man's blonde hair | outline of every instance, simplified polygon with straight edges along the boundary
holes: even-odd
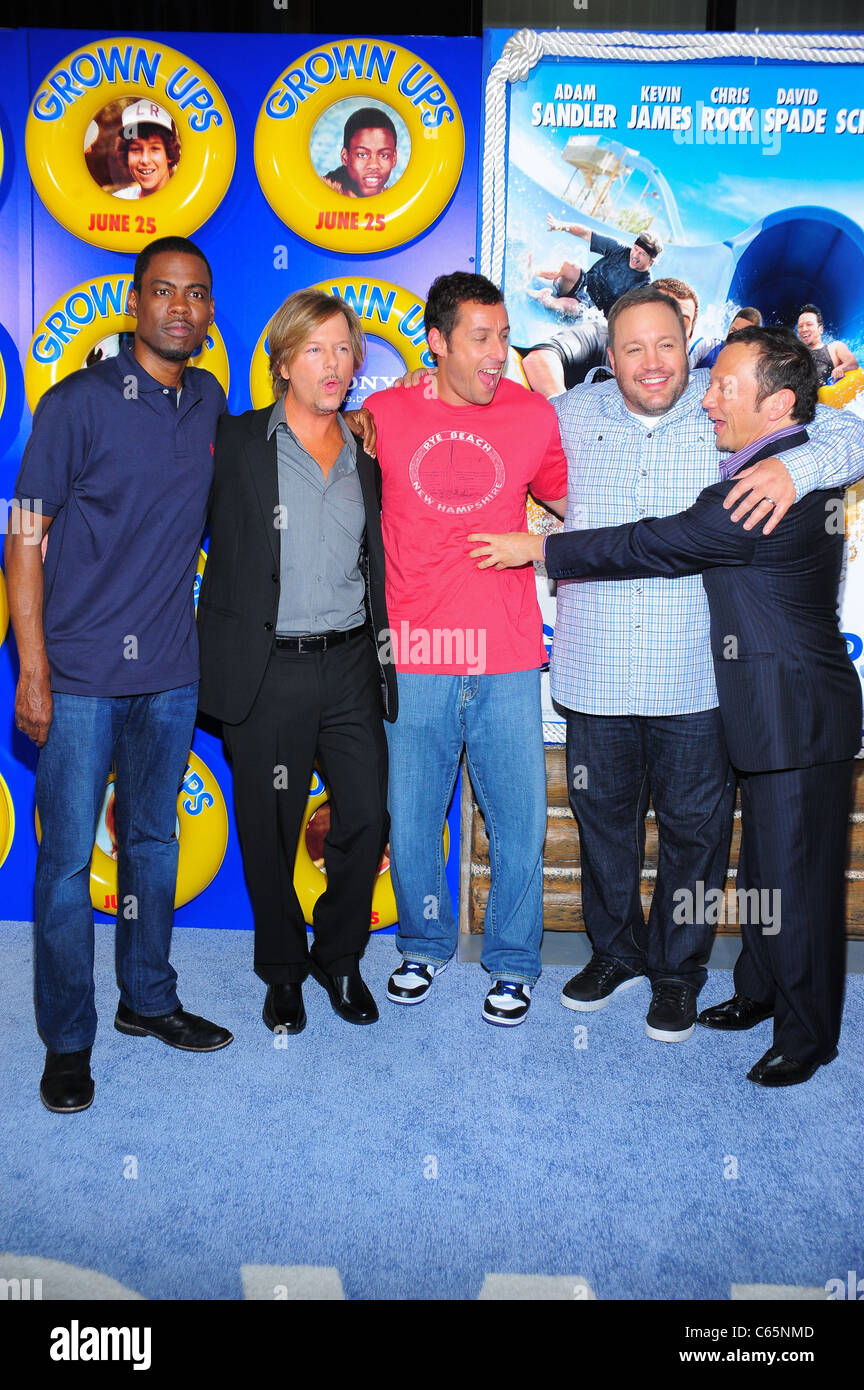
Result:
[[[366,354],[366,342],[358,316],[350,306],[337,296],[313,289],[303,289],[290,295],[273,316],[268,327],[269,361],[274,396],[277,400],[286,393],[289,383],[281,374],[280,367],[290,362],[317,328],[338,314],[344,315],[348,326],[355,371],[361,366]]]

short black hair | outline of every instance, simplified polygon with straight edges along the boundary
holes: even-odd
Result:
[[[460,306],[464,303],[479,303],[485,305],[494,305],[505,302],[501,289],[483,275],[458,271],[447,275],[436,277],[429,290],[424,315],[424,322],[427,334],[432,327],[436,327],[448,343],[453,329]]]
[[[816,304],[808,303],[800,306],[798,313],[798,318],[805,313],[810,313],[814,314],[820,327],[824,327],[824,323],[821,311]]]
[[[730,334],[726,344],[730,346],[738,344],[755,346],[759,353],[755,368],[757,387],[757,406],[770,395],[782,389],[789,389],[795,394],[795,407],[790,411],[793,421],[809,423],[814,417],[819,385],[819,377],[810,351],[789,328],[781,327],[749,327]]]
[[[649,303],[657,303],[672,309],[678,319],[685,348],[687,341],[687,332],[679,302],[670,292],[657,288],[655,283],[628,291],[616,300],[607,316],[608,341],[614,352],[614,329],[618,316],[628,308]]]
[[[348,117],[344,127],[343,138],[343,147],[347,150],[350,145],[350,141],[354,134],[363,129],[383,129],[389,132],[392,137],[395,147],[398,143],[395,125],[391,119],[384,111],[374,107],[365,107],[356,111]]]
[[[200,259],[206,267],[212,293],[213,278],[212,270],[206,257],[199,247],[189,239],[178,236],[165,236],[150,243],[141,250],[136,259],[133,271],[133,289],[140,294],[143,277],[152,258],[161,253],[176,253],[193,255]]]

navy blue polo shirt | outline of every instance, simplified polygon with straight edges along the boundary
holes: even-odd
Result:
[[[589,244],[591,252],[599,254],[602,258],[594,263],[585,274],[587,288],[592,301],[607,316],[613,305],[626,291],[648,285],[651,278],[649,270],[639,271],[631,268],[629,262],[632,246],[625,246],[611,238],[593,232]]]
[[[119,355],[78,371],[53,386],[39,402],[17,480],[16,501],[52,518],[45,556],[43,622],[53,690],[77,695],[118,696],[158,692],[194,682],[199,674],[193,587],[212,479],[214,442],[218,420],[226,405],[222,387],[206,369],[185,368],[181,394],[150,377],[125,343]]]

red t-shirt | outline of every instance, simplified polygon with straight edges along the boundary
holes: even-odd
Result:
[[[452,405],[428,397],[423,387],[395,388],[372,395],[364,402],[374,415],[378,436],[377,451],[383,479],[382,524],[386,563],[386,591],[394,664],[400,672],[466,675],[502,673],[536,668],[546,662],[533,565],[508,570],[478,569],[466,539],[471,532],[527,532],[526,499],[529,490],[541,500],[553,500],[566,495],[567,470],[554,409],[545,398],[503,378],[490,405]]]

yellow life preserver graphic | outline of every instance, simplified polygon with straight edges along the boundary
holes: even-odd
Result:
[[[857,398],[864,390],[864,370],[860,368],[846,372],[839,381],[833,384],[824,386],[819,389],[818,398],[821,403],[837,408],[843,408]]]
[[[846,492],[845,511],[845,533],[848,544],[848,562],[850,566],[864,551],[864,499],[859,499],[857,487],[853,486]]]
[[[2,570],[0,570],[0,647],[4,643],[8,629],[9,619],[9,611],[7,590],[5,576]]]
[[[151,39],[120,37],[91,42],[65,57],[41,82],[29,108],[25,141],[30,177],[47,210],[62,226],[86,242],[114,251],[137,252],[151,240],[167,234],[187,236],[209,218],[223,198],[233,175],[236,148],[233,120],[223,94],[206,71],[183,54]],[[164,129],[163,153],[136,175],[129,160],[114,153],[114,140],[131,139],[139,124],[151,135]]]
[[[269,91],[258,115],[254,144],[255,167],[263,193],[277,215],[293,231],[315,246],[350,254],[368,254],[390,249],[415,238],[430,226],[448,204],[460,179],[464,155],[464,129],[457,102],[443,80],[425,61],[409,51],[382,39],[354,38],[322,45],[298,58],[280,74]],[[312,162],[310,144],[316,123],[330,107],[347,98],[355,99],[358,107],[390,108],[404,123],[410,137],[410,153],[397,181],[370,196],[350,196],[330,188]],[[332,162],[339,167],[341,138],[334,144]]]
[[[434,358],[427,347],[424,323],[424,301],[401,286],[359,276],[322,281],[310,287],[341,298],[356,311],[366,335],[380,338],[396,350],[409,370],[434,365]],[[269,353],[266,346],[269,322],[262,331],[254,350],[250,368],[250,392],[254,409],[262,408],[274,401],[269,366]]]
[[[179,862],[174,907],[180,907],[202,893],[218,872],[223,860],[228,840],[228,822],[225,802],[218,782],[206,764],[190,750],[186,771],[177,801],[177,835],[179,842]],[[110,915],[118,911],[117,888],[116,839],[114,828],[114,774],[113,769],[108,780],[99,816],[90,872],[90,894],[93,907]],[[37,811],[36,816],[36,834],[41,840],[41,830]]]
[[[503,371],[504,377],[527,389],[531,390],[524,368],[522,357],[513,347],[509,345]]]
[[[136,320],[126,312],[126,301],[132,282],[131,273],[98,277],[75,286],[54,303],[38,324],[28,349],[24,369],[25,391],[31,412],[48,388],[74,371],[84,367],[91,353],[102,350],[102,355],[116,355],[118,334],[135,332]],[[227,394],[229,383],[229,366],[225,345],[217,327],[213,324],[209,327],[202,347],[190,360],[192,365],[206,368],[216,377]]]
[[[314,905],[326,887],[326,873],[323,866],[323,841],[329,826],[328,790],[317,768],[312,775],[306,809],[298,842],[294,871],[294,886],[307,923],[312,923]],[[388,846],[378,871],[372,902],[371,930],[377,930],[394,924],[398,919],[390,872]],[[446,824],[443,838],[445,859],[449,856],[449,833]]]
[[[225,802],[217,781],[210,770],[196,754],[190,752],[186,771],[177,802],[177,834],[180,845],[175,907],[180,907],[201,893],[213,879],[221,866],[228,840],[228,823]],[[99,819],[91,866],[90,883],[91,901],[96,909],[109,913],[117,911],[117,876],[113,829],[113,773],[107,787]]]
[[[2,866],[9,852],[14,836],[15,825],[14,804],[8,786],[0,774],[0,866]]]
[[[202,547],[199,551],[199,558],[193,588],[193,599],[196,615],[205,565],[207,560],[207,553]]]
[[[2,415],[6,401],[6,374],[5,365],[3,361],[2,354],[0,354],[0,418]]]

